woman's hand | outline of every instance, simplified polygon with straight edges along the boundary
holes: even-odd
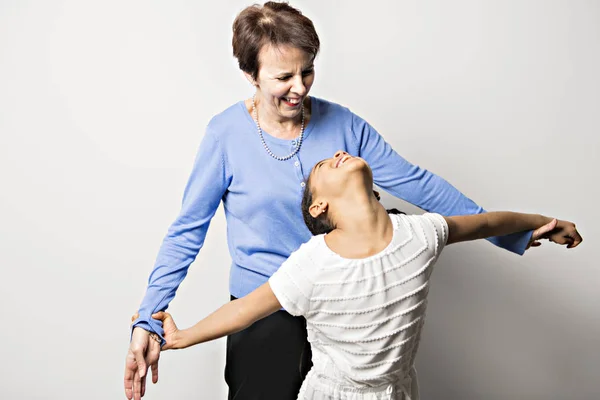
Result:
[[[124,377],[124,388],[127,399],[131,399],[140,400],[145,393],[146,379],[146,373],[149,365],[151,367],[153,384],[158,382],[158,363],[160,352],[160,345],[157,341],[150,339],[150,332],[136,326],[133,331],[131,340],[126,359],[126,363]]]

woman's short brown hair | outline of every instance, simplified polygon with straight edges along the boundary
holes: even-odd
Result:
[[[241,70],[251,75],[255,80],[258,76],[259,64],[258,56],[261,49],[265,44],[277,45],[288,45],[302,50],[315,57],[319,50],[320,42],[312,21],[287,3],[270,1],[261,6],[256,4],[248,7],[239,13],[233,24],[233,37],[232,42],[234,55],[237,59]]]

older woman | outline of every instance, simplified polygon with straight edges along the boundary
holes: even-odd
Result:
[[[314,164],[340,149],[363,158],[371,165],[375,183],[388,192],[426,210],[446,215],[481,213],[482,209],[441,178],[406,161],[391,148],[372,126],[345,107],[308,95],[315,78],[314,60],[319,50],[319,39],[311,21],[297,10],[284,3],[269,2],[261,6],[247,7],[237,17],[233,25],[233,51],[245,76],[255,89],[254,97],[236,103],[209,121],[185,192],[181,212],[169,229],[159,252],[138,317],[133,324],[132,338],[126,361],[125,392],[129,399],[143,395],[147,368],[152,367],[153,380],[157,380],[158,360],[163,332],[161,322],[150,318],[153,313],[166,309],[188,269],[203,244],[210,221],[222,200],[228,225],[227,234],[231,257],[230,292],[232,298],[242,297],[266,282],[288,256],[311,236],[303,222],[300,203],[307,176]],[[311,354],[305,331],[305,320],[281,311],[228,338],[225,378],[229,387],[229,399],[295,399],[303,379],[311,366]],[[519,254],[539,238],[528,233],[492,239],[493,243]],[[558,226],[549,236],[556,242],[577,244],[578,233],[560,220]]]

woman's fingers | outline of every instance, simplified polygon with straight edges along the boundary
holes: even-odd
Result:
[[[157,363],[151,364],[152,378],[153,383],[156,384],[158,381],[158,362],[155,362]]]
[[[151,340],[149,347],[146,358],[146,363],[150,365],[152,376],[152,381],[155,385],[158,381],[158,365],[161,349],[160,343]]]
[[[534,231],[532,237],[533,240],[535,241],[541,238],[548,233],[555,229],[558,220],[554,219],[552,221],[535,230]]]
[[[137,369],[137,364],[134,356],[132,352],[129,350],[126,359],[126,364],[124,376],[124,386],[126,398],[130,400],[133,398],[134,382],[134,376]]]

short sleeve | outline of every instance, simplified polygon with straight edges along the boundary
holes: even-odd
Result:
[[[315,266],[310,256],[307,244],[303,244],[300,248],[293,253],[269,279],[270,287],[280,303],[287,312],[294,316],[306,315],[310,308],[310,302],[313,286],[313,282],[310,277]]]
[[[428,213],[421,215],[425,222],[424,227],[427,230],[432,231],[435,235],[435,242],[434,257],[437,258],[445,246],[447,242],[448,236],[448,225],[445,219],[442,215],[435,213]]]

